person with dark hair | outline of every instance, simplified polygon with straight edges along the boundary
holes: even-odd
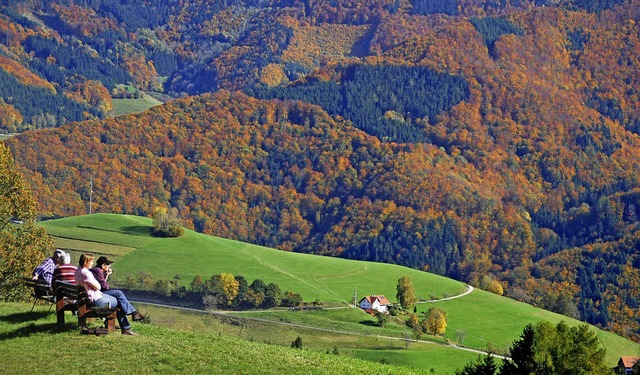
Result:
[[[52,283],[54,270],[59,261],[59,257],[64,253],[61,249],[56,249],[52,256],[48,258],[44,261],[39,266],[35,268],[32,274],[32,280],[45,280],[50,287]]]
[[[109,295],[115,298],[124,311],[126,315],[131,315],[132,321],[138,321],[144,319],[144,316],[137,312],[135,308],[128,300],[124,293],[118,289],[111,289],[107,279],[112,273],[111,265],[113,262],[104,256],[100,256],[97,261],[96,267],[91,268],[90,270],[101,287],[100,289],[103,294]]]
[[[94,276],[90,269],[93,264],[95,257],[91,254],[83,254],[80,258],[78,267],[75,273],[75,277],[76,285],[80,285],[84,287],[91,302],[92,306],[101,307],[107,306],[112,307],[118,307],[117,318],[123,334],[128,335],[137,335],[132,330],[129,322],[126,316],[127,314],[124,309],[125,307],[121,306],[116,298],[110,295],[104,294],[101,291],[101,286]]]

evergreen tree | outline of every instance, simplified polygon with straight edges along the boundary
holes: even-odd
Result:
[[[605,351],[600,344],[596,334],[585,324],[573,327],[569,327],[565,322],[561,322],[554,326],[550,322],[542,321],[535,326],[527,325],[524,330],[520,339],[514,342],[514,346],[510,350],[510,359],[505,359],[499,373],[500,375],[539,374],[611,374],[611,369],[604,365]]]
[[[494,358],[490,353],[484,356],[480,355],[477,360],[468,364],[461,370],[455,372],[454,375],[493,375],[497,372],[498,367],[494,360]]]

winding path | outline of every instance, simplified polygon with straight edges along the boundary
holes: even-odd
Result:
[[[440,299],[425,301],[419,301],[415,303],[433,303],[438,302],[445,301],[466,296],[474,291],[474,287],[470,285],[467,285],[467,290],[464,292],[460,294],[449,297],[447,297]]]

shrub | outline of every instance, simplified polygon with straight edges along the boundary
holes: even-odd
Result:
[[[161,237],[179,237],[184,234],[184,230],[178,218],[178,212],[176,208],[172,208],[168,210],[164,208],[157,208],[153,214],[153,221],[154,225],[152,233],[156,236]]]

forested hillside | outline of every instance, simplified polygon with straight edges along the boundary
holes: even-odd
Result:
[[[7,141],[40,202],[43,218],[87,213],[90,179],[94,180],[93,211],[149,215],[158,206],[176,207],[186,225],[199,231],[289,250],[396,263],[443,274],[481,286],[492,280],[501,281],[507,295],[640,339],[640,226],[640,74],[640,2],[580,0],[562,2],[422,1],[418,0],[318,1],[150,1],[110,2],[77,0],[44,7],[48,1],[9,1],[0,16],[0,28],[7,37],[0,47],[1,79],[53,98],[61,97],[88,106],[83,115],[94,119],[49,130],[31,131]],[[143,90],[153,89],[181,98],[142,114],[99,121],[117,84],[127,82]],[[0,128],[9,131],[42,127],[29,119],[39,117],[3,91],[0,106]],[[59,119],[53,127],[69,121],[71,104],[51,104],[42,116]],[[162,87],[156,77],[166,76]]]

